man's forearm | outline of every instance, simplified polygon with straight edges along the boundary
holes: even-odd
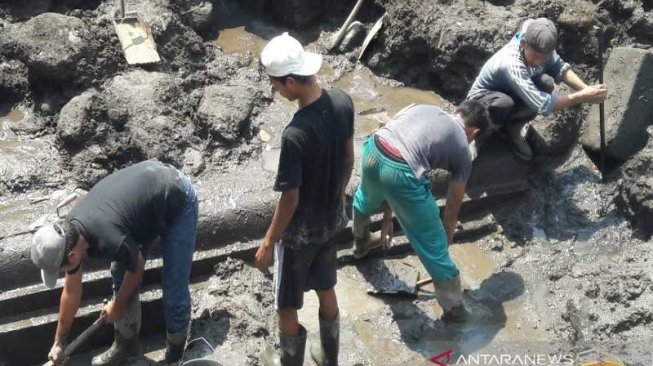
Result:
[[[81,277],[81,268],[78,273],[74,275],[67,275],[65,284],[61,296],[59,310],[59,317],[55,337],[55,343],[64,344],[72,326],[76,313],[80,305],[83,291]]]
[[[575,92],[570,94],[558,97],[553,108],[553,111],[557,111],[582,103],[582,99],[579,94],[581,92]]]
[[[575,72],[570,69],[569,69],[564,72],[562,79],[563,82],[575,90],[579,91],[589,86],[579,78]]]
[[[443,218],[443,225],[446,231],[448,244],[452,243],[459,211],[465,192],[465,183],[458,181],[451,181],[449,184],[445,208]]]
[[[298,187],[284,192],[283,192],[275,210],[272,222],[266,234],[264,245],[272,245],[278,241],[290,223],[296,210],[299,200],[299,194]]]

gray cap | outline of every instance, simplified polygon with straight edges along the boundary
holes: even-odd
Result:
[[[558,36],[556,28],[553,22],[545,18],[538,18],[529,22],[523,36],[528,45],[530,46],[538,52],[543,53],[551,53],[556,49]]]
[[[46,287],[51,288],[55,287],[59,274],[61,264],[63,260],[65,248],[65,239],[62,228],[57,224],[42,226],[35,234],[32,239],[31,258],[34,264],[41,269],[41,273],[43,282]],[[59,232],[54,226],[58,226]]]

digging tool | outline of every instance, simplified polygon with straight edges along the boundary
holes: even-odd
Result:
[[[362,57],[367,48],[378,32],[381,28],[383,24],[385,17],[389,14],[385,13],[377,20],[377,21],[369,32],[364,41],[361,47],[360,52],[357,59],[360,60]]]
[[[78,347],[99,329],[104,325],[106,319],[106,315],[103,310],[99,317],[85,330],[66,347],[63,352],[63,357],[64,361],[60,365],[66,364],[68,358],[73,354]],[[42,366],[55,366],[54,362],[50,360]],[[103,302],[104,306],[108,303],[108,299],[104,299]]]
[[[114,28],[120,40],[127,63],[132,65],[141,64],[146,64],[159,62],[160,58],[156,49],[157,47],[152,35],[150,29],[134,10],[126,12],[125,7],[125,0],[120,0],[120,19],[113,19]]]
[[[330,51],[336,48],[340,43],[349,29],[350,25],[362,6],[364,0],[358,0],[354,7],[333,40],[329,48]]]
[[[604,106],[604,102],[599,103],[600,134],[600,170],[602,178],[602,181],[605,181],[605,149],[606,151],[605,142],[605,123]],[[603,33],[600,27],[597,31],[598,55],[598,63],[599,83],[603,85],[603,43],[602,45]]]

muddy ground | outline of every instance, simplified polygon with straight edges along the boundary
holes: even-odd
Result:
[[[267,79],[257,71],[256,56],[267,39],[297,24],[303,28],[293,34],[322,54],[353,2],[312,1],[312,12],[279,18],[277,6],[266,0],[246,1],[253,13],[227,1],[157,0],[143,2],[140,12],[151,27],[163,62],[143,67],[127,66],[111,23],[115,2],[30,0],[20,2],[0,1],[0,117],[0,160],[0,206],[7,211],[4,202],[62,189],[87,188],[114,170],[151,157],[176,165],[203,183],[224,172],[233,172],[258,159],[267,171],[275,171],[280,132],[295,108],[271,92]],[[538,156],[530,177],[531,190],[523,197],[489,209],[501,230],[472,243],[460,244],[472,254],[458,257],[470,298],[480,299],[493,312],[490,321],[449,329],[439,322],[435,298],[427,292],[416,299],[381,300],[364,295],[366,266],[343,259],[339,294],[344,311],[342,365],[428,364],[427,359],[451,348],[457,354],[541,351],[551,353],[583,350],[592,347],[615,354],[629,365],[650,365],[653,336],[653,267],[651,253],[653,218],[652,144],[607,175],[606,183],[576,141],[589,107],[579,107],[535,121],[531,139]],[[560,29],[560,54],[588,81],[596,80],[596,46],[594,25],[606,29],[606,47],[627,46],[650,49],[653,42],[653,4],[648,0],[561,1],[475,1],[378,0],[365,5],[358,18],[367,30],[384,12],[388,13],[384,27],[358,64],[355,44],[325,58],[325,69],[319,77],[325,85],[340,86],[353,96],[359,112],[382,104],[385,109],[357,117],[357,137],[362,137],[409,101],[436,103],[448,108],[463,98],[483,62],[507,41],[525,16],[546,16],[554,20]],[[194,290],[193,335],[206,337],[216,350],[212,357],[227,365],[255,365],[261,345],[275,341],[271,281],[245,263],[231,260],[216,266],[216,275]],[[301,319],[316,329],[309,302]],[[487,270],[477,274],[464,271],[488,260]],[[421,268],[411,255],[401,259]]]

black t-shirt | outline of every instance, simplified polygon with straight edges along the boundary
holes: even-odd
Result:
[[[346,141],[353,136],[354,114],[353,104],[350,97],[338,88],[327,91],[323,90],[320,98],[296,112],[290,124],[285,128],[282,136],[281,153],[277,177],[274,187],[275,191],[284,191],[299,187],[299,203],[291,222],[281,238],[285,246],[296,249],[309,244],[316,245],[330,241],[337,233],[345,227],[348,220],[343,207],[342,197],[344,189],[343,182]]]
[[[148,160],[115,172],[98,182],[78,204],[69,213],[68,218],[80,231],[89,244],[88,254],[90,257],[107,258],[124,264],[129,271],[135,272],[139,251],[146,253],[154,239],[165,232],[166,228],[175,221],[185,204],[186,196],[181,173],[174,168],[163,164],[155,160]]]

